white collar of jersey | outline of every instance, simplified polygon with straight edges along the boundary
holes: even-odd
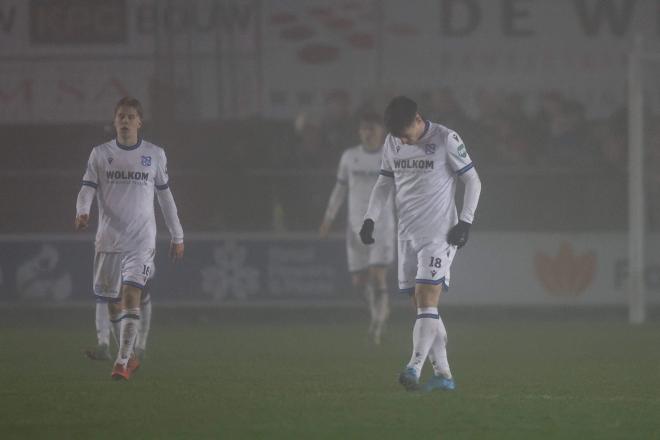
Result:
[[[425,120],[425,128],[423,132],[420,136],[413,144],[409,144],[409,145],[413,145],[420,146],[420,143],[423,141],[424,137],[428,135],[431,127],[431,123],[429,120]],[[399,140],[401,143],[400,139]]]
[[[425,120],[425,128],[422,134],[419,138],[416,143],[421,141],[429,132],[431,126],[431,122],[429,120]]]
[[[123,150],[134,150],[140,147],[140,146],[142,142],[142,138],[138,138],[138,142],[135,144],[131,146],[127,146],[120,143],[119,143],[117,139],[115,139],[115,144],[116,142],[117,147]]]

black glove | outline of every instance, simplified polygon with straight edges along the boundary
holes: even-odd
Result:
[[[359,233],[362,242],[367,245],[375,243],[373,236],[374,226],[374,221],[371,219],[365,219]]]
[[[453,227],[452,227],[447,236],[447,242],[451,245],[455,245],[459,249],[467,243],[468,239],[469,231],[471,224],[461,220],[459,222]]]

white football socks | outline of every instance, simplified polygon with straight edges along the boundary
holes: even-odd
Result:
[[[389,315],[389,299],[387,290],[379,288],[377,291],[375,301],[375,321],[373,333],[375,345],[380,343],[385,324]]]
[[[367,302],[371,321],[372,325],[376,318],[376,301],[375,294],[373,286],[368,282],[364,287],[364,295]]]
[[[417,318],[413,330],[413,352],[407,367],[415,370],[417,377],[419,377],[423,366],[432,345],[438,333],[438,321],[439,317],[437,307],[417,308]]]
[[[96,325],[97,343],[99,345],[109,345],[110,335],[110,327],[111,327],[109,315],[108,307],[107,303],[103,302],[96,302],[95,325]]]
[[[142,350],[146,349],[147,340],[150,328],[150,324],[152,311],[152,306],[150,298],[147,296],[146,300],[142,302],[141,307],[141,312],[139,329],[136,343],[136,347]]]
[[[376,302],[376,315],[379,322],[384,323],[388,319],[390,311],[389,306],[389,297],[387,289],[383,288],[378,290]]]
[[[441,376],[448,379],[452,378],[452,376],[448,361],[446,348],[447,342],[447,332],[441,317],[438,317],[438,332],[429,352],[429,359],[433,367],[434,373],[437,376]]]
[[[118,315],[112,315],[108,309],[108,314],[111,326],[112,334],[117,347],[119,347],[120,343],[121,326],[121,322],[123,314],[121,311]]]
[[[132,355],[138,331],[140,318],[140,307],[136,308],[125,309],[121,319],[120,344],[116,363],[126,365],[130,356]]]

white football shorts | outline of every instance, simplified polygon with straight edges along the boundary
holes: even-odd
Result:
[[[450,274],[450,267],[458,247],[449,244],[444,240],[415,242],[415,240],[399,240],[398,245],[398,271],[399,289],[401,293],[414,294],[415,284],[422,284],[437,285],[442,284],[445,290],[449,288]]]
[[[375,236],[375,243],[368,245],[362,244],[359,234],[348,228],[346,244],[348,265],[349,272],[359,272],[367,269],[372,266],[386,266],[390,265],[394,262],[395,254],[394,237]]]
[[[94,293],[97,299],[113,302],[117,302],[120,300],[121,286],[125,284],[143,289],[147,281],[153,276],[155,269],[154,263],[155,249],[148,249],[123,252],[96,252],[94,260],[94,274],[93,281]]]

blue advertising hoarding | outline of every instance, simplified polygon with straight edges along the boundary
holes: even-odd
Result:
[[[349,274],[347,273],[344,242],[340,237],[322,240],[310,235],[304,236],[290,235],[285,237],[250,235],[204,235],[187,237],[185,259],[175,264],[168,260],[168,241],[158,240],[156,256],[156,271],[152,286],[154,298],[167,301],[236,302],[291,300],[298,301],[321,301],[351,298]],[[93,238],[89,236],[64,235],[60,236],[36,235],[32,236],[12,236],[0,238],[0,302],[59,302],[92,300],[92,269],[94,253]]]

